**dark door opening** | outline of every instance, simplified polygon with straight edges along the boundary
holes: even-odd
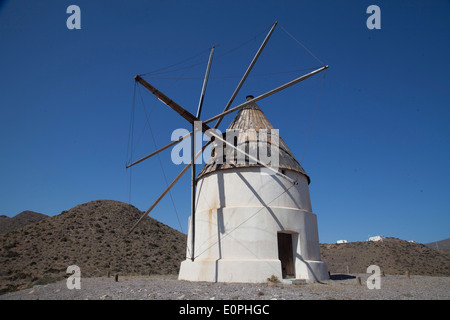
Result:
[[[282,277],[285,278],[291,277],[295,277],[294,265],[292,245],[292,235],[287,233],[277,233],[278,247],[278,255],[281,262],[282,270]]]

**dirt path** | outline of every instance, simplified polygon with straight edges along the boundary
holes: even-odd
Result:
[[[408,280],[406,276],[390,275],[381,278],[381,289],[368,289],[366,282],[369,274],[348,275],[333,275],[331,279],[320,283],[296,285],[280,283],[273,285],[263,284],[213,283],[180,281],[174,276],[120,277],[116,283],[113,277],[91,278],[81,278],[81,288],[69,290],[65,281],[39,286],[0,296],[0,300],[144,300],[334,300],[398,300],[409,299],[432,300],[450,299],[450,277],[411,276]],[[357,281],[357,277],[361,277],[361,286]]]

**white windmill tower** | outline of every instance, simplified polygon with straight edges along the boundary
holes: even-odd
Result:
[[[329,68],[325,66],[256,97],[248,96],[246,101],[233,108],[229,108],[270,37],[277,23],[275,22],[244,75],[222,113],[203,122],[199,120],[214,49],[212,48],[196,117],[159,91],[138,75],[134,79],[155,95],[158,99],[171,108],[192,124],[194,133],[196,129],[213,138],[203,147],[202,151],[214,140],[212,163],[207,163],[196,178],[194,161],[202,152],[196,153],[193,145],[191,161],[135,224],[130,232],[140,223],[190,167],[192,172],[192,207],[188,234],[187,259],[180,266],[179,279],[195,281],[228,282],[265,282],[269,277],[304,279],[308,281],[318,281],[329,278],[327,268],[320,258],[317,221],[316,215],[312,211],[308,187],[310,179],[258,106],[256,102]],[[238,110],[239,112],[223,136],[215,131],[224,116]],[[134,165],[177,143],[180,139],[127,166]],[[217,119],[214,128],[207,124]],[[231,132],[238,135],[230,140]],[[270,163],[262,156],[270,156]]]

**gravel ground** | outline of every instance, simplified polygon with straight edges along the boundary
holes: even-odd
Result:
[[[355,275],[332,275],[332,279],[320,283],[306,284],[269,283],[257,284],[189,282],[177,280],[177,276],[154,276],[142,277],[120,276],[117,283],[113,277],[89,278],[81,278],[81,289],[69,290],[65,281],[34,287],[0,296],[0,300],[403,300],[408,299],[419,300],[450,300],[450,277],[412,276],[408,279],[403,275],[387,275],[381,278],[381,288],[369,290],[365,282],[370,274],[357,274]],[[361,286],[357,281],[357,277],[361,277]]]

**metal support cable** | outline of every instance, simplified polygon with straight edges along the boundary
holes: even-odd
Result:
[[[323,62],[315,55],[304,45],[290,33],[283,27],[280,24],[281,29],[295,41],[304,48],[307,52],[324,66],[327,65]]]

